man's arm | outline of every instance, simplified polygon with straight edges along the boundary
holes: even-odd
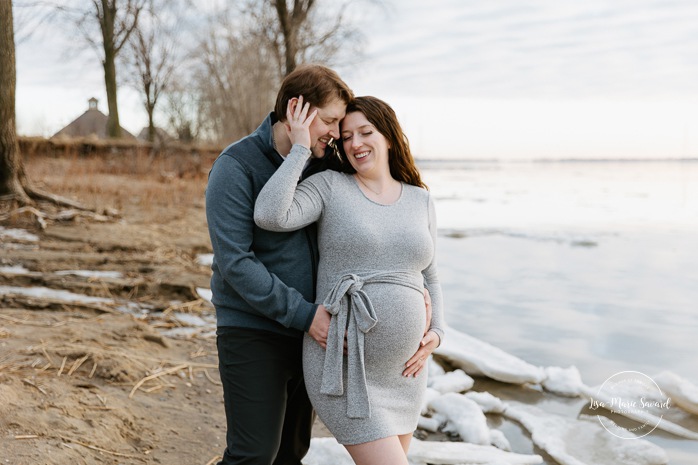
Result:
[[[260,262],[251,249],[254,229],[253,213],[254,209],[254,202],[251,178],[242,165],[231,156],[222,156],[216,162],[211,172],[206,192],[206,213],[212,245],[217,265],[224,279],[247,303],[261,314],[280,323],[284,326],[305,331],[310,331],[317,310],[317,306],[305,300],[297,290],[288,286],[272,273]]]

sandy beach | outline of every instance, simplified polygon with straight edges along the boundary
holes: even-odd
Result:
[[[29,176],[44,187],[98,209],[119,209],[119,214],[101,222],[79,214],[68,220],[49,220],[45,231],[38,228],[34,216],[27,212],[2,223],[5,233],[0,240],[0,286],[5,286],[0,301],[0,462],[16,465],[63,464],[140,464],[144,463],[211,464],[224,449],[225,423],[214,336],[201,334],[184,316],[213,318],[213,310],[197,295],[196,287],[209,288],[210,267],[196,263],[196,255],[210,251],[203,201],[206,173],[193,170],[173,175],[160,169],[116,174],[111,166],[98,160],[39,159],[27,162]],[[97,298],[95,302],[67,303],[58,296],[25,296],[15,288],[52,288]],[[38,209],[50,214],[59,214],[58,208],[43,204]],[[177,337],[162,336],[165,331],[176,332],[185,325],[190,327]],[[109,301],[135,304],[128,312]],[[11,205],[3,204],[1,214],[9,211]]]

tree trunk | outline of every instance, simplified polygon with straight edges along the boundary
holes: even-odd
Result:
[[[297,24],[295,24],[293,16],[289,14],[286,2],[286,0],[275,0],[275,5],[284,42],[285,70],[285,75],[287,75],[293,71],[296,67],[296,55],[297,51],[296,44],[297,33],[296,35]]]
[[[100,25],[103,37],[104,53],[104,60],[103,64],[105,76],[105,83],[107,95],[108,110],[107,135],[112,138],[117,138],[121,137],[121,128],[119,120],[117,98],[117,89],[115,59],[116,55],[114,31],[116,15],[116,4],[107,0],[102,0],[102,18],[98,18],[102,24]]]
[[[120,138],[122,135],[118,112],[117,97],[117,92],[116,73],[114,59],[115,59],[113,53],[110,57],[107,53],[105,57],[104,67],[108,106],[108,110],[107,133],[110,138]]]
[[[0,0],[0,196],[9,195],[13,197],[23,204],[33,203],[23,188],[25,178],[22,161],[16,134],[15,96],[16,84],[15,48],[14,37],[12,7],[11,0]]]
[[[147,105],[148,121],[148,141],[152,143],[156,141],[156,131],[154,123],[154,105],[151,104]]]

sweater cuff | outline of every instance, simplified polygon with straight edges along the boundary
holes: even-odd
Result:
[[[444,332],[443,329],[434,327],[432,327],[428,330],[434,332],[439,338],[439,344],[436,346],[439,347],[443,341],[444,336]]]
[[[293,319],[290,324],[290,327],[296,329],[306,332],[309,330],[318,307],[318,305],[310,303],[304,300],[302,300],[298,306]]]
[[[309,158],[310,157],[312,152],[309,148],[299,144],[294,144],[292,147],[290,152],[288,156],[291,156],[296,154],[297,153],[305,159]]]

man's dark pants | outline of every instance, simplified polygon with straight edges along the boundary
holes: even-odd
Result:
[[[219,358],[219,369],[223,385],[225,409],[227,421],[227,447],[220,465],[299,465],[309,447],[314,415],[304,384],[302,370],[302,339],[283,335],[268,331],[244,328],[222,327],[218,329],[217,343]]]

